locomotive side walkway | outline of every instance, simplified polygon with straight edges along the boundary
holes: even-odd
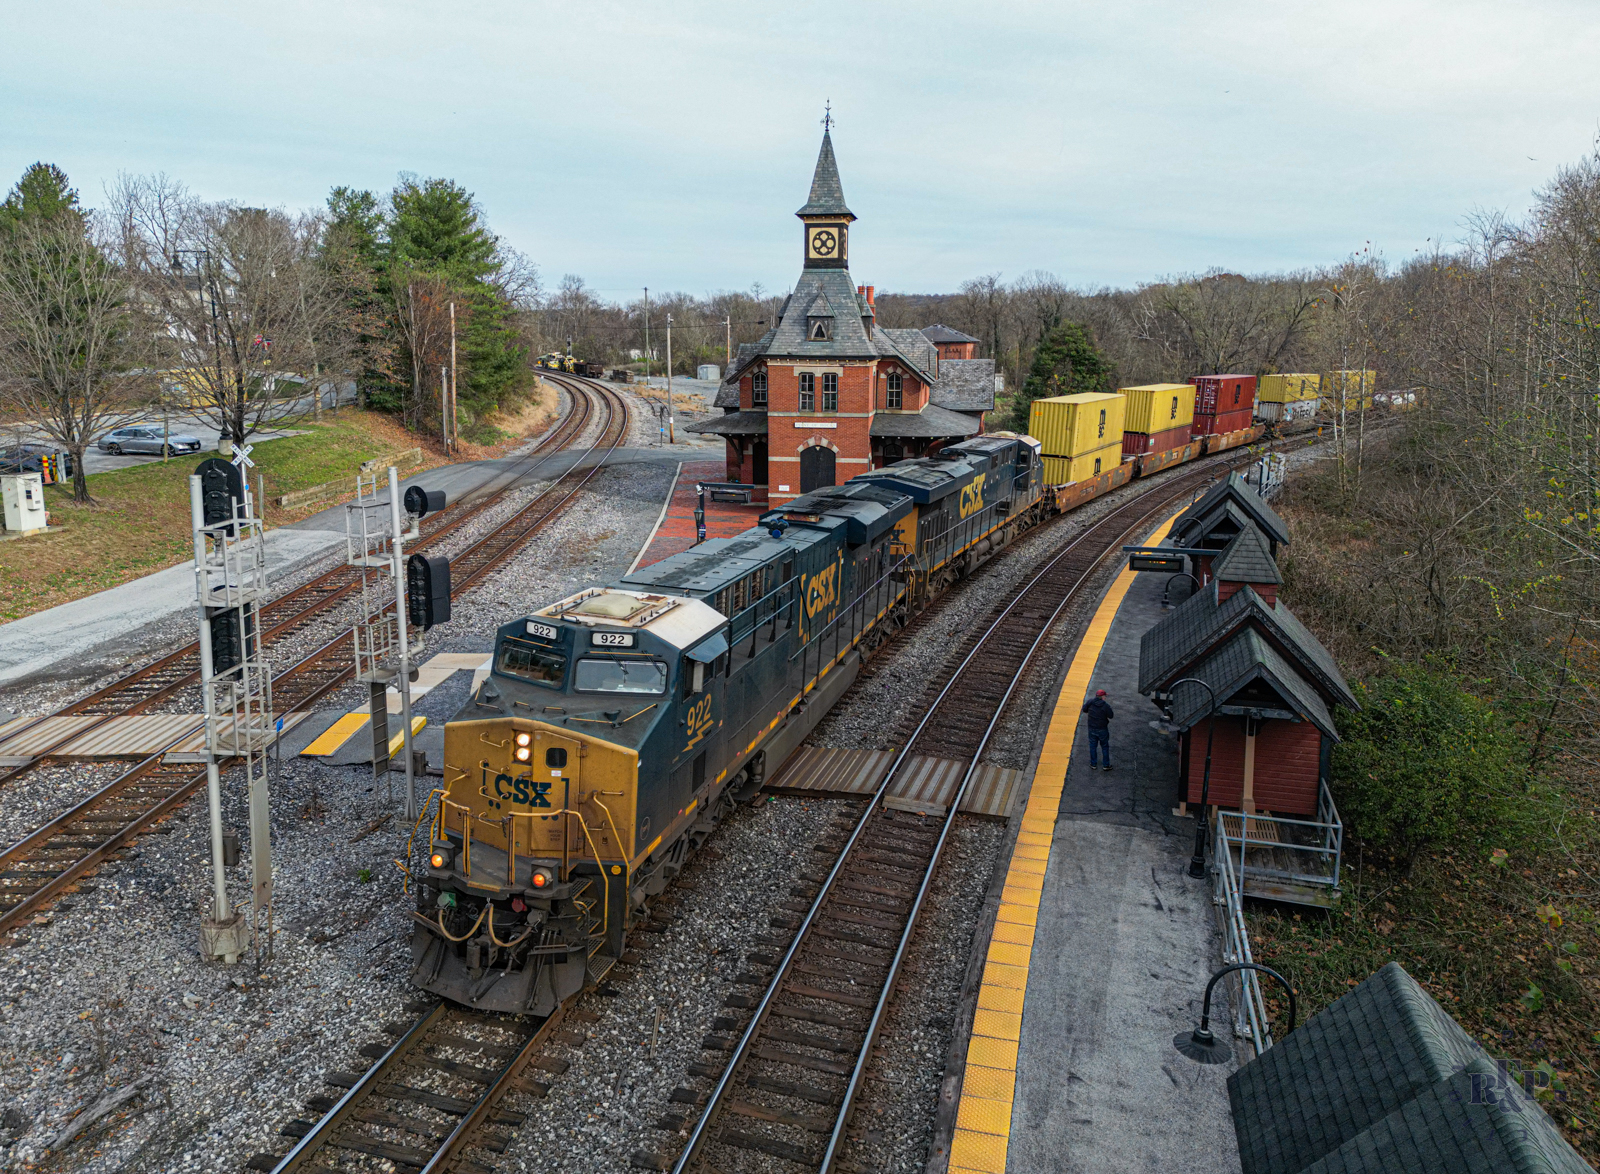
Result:
[[[1157,709],[1136,692],[1140,636],[1161,617],[1162,576],[1121,571],[1096,612],[1065,677],[1040,753],[990,943],[969,1045],[949,1165],[952,1174],[1038,1174],[1063,1170],[1129,1171],[1162,1168],[1236,1172],[1240,1169],[1225,1083],[1232,1066],[1203,1067],[1179,1055],[1171,1040],[1197,1021],[1205,982],[1221,961],[1208,884],[1185,875],[1194,836],[1193,819],[1175,817],[1177,744],[1150,727]],[[1090,771],[1080,706],[1103,687],[1117,712],[1112,725],[1113,772]],[[1170,520],[1149,541],[1164,537]],[[1225,1007],[1214,1018],[1229,1023]]]

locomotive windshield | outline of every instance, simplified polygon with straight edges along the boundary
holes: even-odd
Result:
[[[500,672],[543,685],[559,687],[563,680],[566,662],[565,656],[516,641],[507,639],[502,646],[497,667]]]
[[[618,660],[595,658],[587,658],[578,660],[575,677],[575,686],[578,691],[659,694],[665,692],[668,674],[666,663],[654,660]]]

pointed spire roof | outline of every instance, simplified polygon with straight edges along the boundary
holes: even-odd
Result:
[[[797,211],[796,216],[842,216],[854,219],[854,215],[846,205],[837,166],[832,148],[830,131],[825,131],[807,203]]]
[[[1253,523],[1247,521],[1212,565],[1212,575],[1219,581],[1281,585],[1283,581],[1275,561],[1269,553],[1267,543]]]

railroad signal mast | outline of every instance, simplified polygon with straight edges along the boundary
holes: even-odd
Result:
[[[189,481],[199,627],[200,662],[206,733],[206,759],[214,894],[210,917],[201,917],[201,955],[231,964],[238,962],[251,942],[253,924],[257,962],[270,961],[272,884],[267,752],[275,736],[270,667],[260,651],[260,603],[267,589],[263,526],[248,479],[250,446],[239,446],[232,461],[214,458],[203,461]],[[251,920],[229,903],[225,869],[237,843],[222,825],[219,759],[233,760],[244,767],[251,847]]]
[[[387,495],[379,497],[377,473],[357,476],[357,499],[346,506],[347,564],[359,571],[360,609],[352,630],[357,679],[368,684],[374,779],[381,769],[387,776],[391,741],[388,726],[388,687],[394,682],[400,699],[405,776],[404,817],[415,820],[419,808],[412,745],[411,679],[413,658],[424,650],[421,640],[411,640],[408,618],[424,629],[449,617],[449,572],[443,561],[422,559],[415,568],[407,568],[403,545],[419,537],[420,518],[445,507],[445,493],[412,486],[401,499],[396,468],[387,469]],[[435,597],[442,586],[442,605]],[[417,590],[407,592],[414,579]]]

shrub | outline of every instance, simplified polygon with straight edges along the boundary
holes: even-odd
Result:
[[[1342,742],[1334,748],[1332,786],[1343,816],[1366,845],[1394,852],[1409,864],[1426,845],[1462,839],[1470,829],[1499,826],[1512,816],[1529,785],[1525,747],[1493,705],[1462,690],[1454,678],[1428,667],[1391,665],[1385,673],[1355,687],[1361,711],[1340,713],[1338,721]]]

